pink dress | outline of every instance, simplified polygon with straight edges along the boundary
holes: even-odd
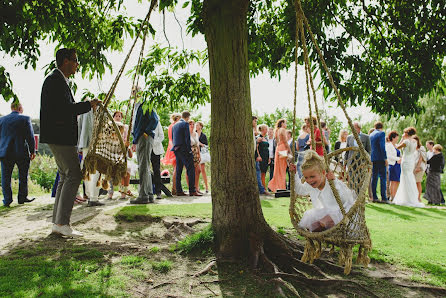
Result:
[[[275,163],[273,179],[269,181],[268,186],[268,187],[271,191],[276,192],[277,189],[286,189],[286,176],[287,162],[287,158],[285,157],[280,157],[279,154],[280,151],[288,151],[287,147],[285,143],[279,143],[276,149],[275,156]]]
[[[168,130],[168,137],[169,141],[167,149],[164,158],[160,161],[165,165],[172,165],[176,163],[176,158],[174,152],[172,151],[171,150],[173,146],[172,132],[172,128],[175,123],[173,123],[169,125]]]

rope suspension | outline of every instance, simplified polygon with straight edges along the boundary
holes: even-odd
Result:
[[[366,193],[369,185],[372,165],[369,156],[360,140],[351,120],[347,113],[346,108],[329,70],[302,8],[301,0],[295,0],[296,20],[295,49],[294,102],[293,121],[293,145],[295,141],[296,110],[297,100],[297,93],[298,49],[301,48],[304,62],[306,89],[310,119],[309,123],[311,128],[311,145],[314,150],[317,145],[315,137],[315,125],[319,128],[321,139],[326,171],[338,172],[340,176],[347,178],[349,188],[355,190],[357,198],[354,204],[347,213],[345,209],[333,180],[328,180],[329,184],[343,217],[341,221],[332,228],[321,232],[310,232],[299,227],[299,222],[306,204],[304,200],[297,202],[295,190],[295,180],[291,178],[291,195],[289,211],[293,225],[298,233],[306,237],[306,243],[302,261],[309,261],[310,263],[321,255],[322,249],[321,242],[329,243],[340,247],[339,262],[345,266],[344,273],[349,274],[352,264],[352,249],[355,244],[360,244],[358,262],[366,266],[370,260],[367,255],[371,247],[370,235],[366,225],[364,213],[365,209]],[[320,120],[320,115],[311,69],[305,34],[305,29],[314,45],[319,59],[329,79],[331,87],[334,89],[338,103],[345,115],[358,147],[351,147],[337,150],[328,154],[324,145],[324,138]],[[351,151],[353,157],[347,161],[343,159],[345,151]],[[313,123],[313,110],[312,101],[313,101],[316,123]],[[344,166],[348,164],[349,170]]]

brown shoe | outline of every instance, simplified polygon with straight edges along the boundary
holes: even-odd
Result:
[[[171,194],[175,196],[176,194],[176,190],[174,189],[172,189]]]
[[[203,195],[197,192],[192,192],[194,193],[190,193],[190,196],[201,196]]]
[[[186,196],[189,195],[183,192],[179,193],[177,193],[176,196]]]

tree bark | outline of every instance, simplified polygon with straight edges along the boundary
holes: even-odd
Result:
[[[211,165],[212,185],[213,227],[215,234],[217,256],[227,259],[243,259],[249,255],[256,238],[261,239],[259,235],[268,227],[262,213],[255,173],[254,150],[254,144],[252,128],[252,119],[247,45],[248,39],[246,19],[249,0],[208,0],[204,2],[203,15],[206,41],[208,46],[212,105],[211,106],[212,161]]]

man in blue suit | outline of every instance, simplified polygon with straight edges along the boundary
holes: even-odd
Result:
[[[378,178],[380,179],[381,193],[381,201],[386,204],[388,201],[386,194],[386,169],[388,165],[386,152],[385,147],[385,133],[383,130],[383,124],[379,121],[374,124],[375,130],[370,134],[371,150],[371,160],[373,164],[372,175],[372,193],[374,202],[379,202],[376,192]]]
[[[182,119],[175,124],[172,129],[172,135],[173,143],[172,152],[173,150],[176,158],[176,196],[186,196],[182,189],[181,182],[182,171],[184,165],[186,168],[188,178],[189,190],[189,196],[202,196],[195,190],[195,170],[192,151],[191,147],[190,134],[190,130],[188,121],[190,117],[190,113],[187,111],[182,112]]]
[[[4,206],[9,207],[12,201],[11,177],[14,166],[17,164],[19,176],[19,184],[18,203],[21,204],[31,202],[35,199],[27,199],[28,191],[28,173],[30,161],[34,159],[35,155],[35,145],[33,129],[31,124],[30,117],[22,115],[23,109],[19,102],[13,102],[11,105],[12,112],[8,115],[0,118],[0,148],[1,170],[2,177],[1,181],[4,198],[3,200]]]

